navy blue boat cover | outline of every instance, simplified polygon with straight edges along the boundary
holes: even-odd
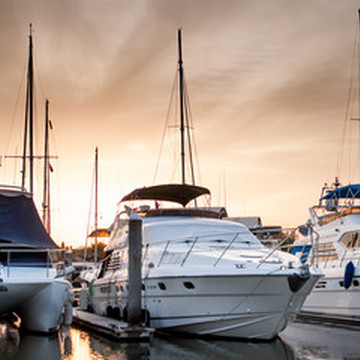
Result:
[[[8,196],[4,194],[0,193],[0,241],[27,245],[28,246],[46,248],[58,248],[58,247],[47,233],[40,219],[36,208],[32,198],[27,197],[21,193],[15,195],[13,194]]]
[[[332,199],[347,198],[352,199],[356,198],[360,198],[360,184],[351,184],[353,185],[344,186],[329,192],[328,194],[321,198],[321,200],[326,199]]]

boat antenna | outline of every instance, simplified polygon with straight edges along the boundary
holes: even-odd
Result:
[[[178,38],[179,60],[178,62],[179,66],[179,86],[180,108],[180,123],[181,145],[181,162],[182,178],[182,182],[183,186],[186,183],[185,178],[185,155],[184,132],[184,95],[183,76],[183,72],[182,49],[182,44],[181,29],[178,29]]]
[[[24,142],[23,154],[22,175],[22,189],[25,190],[26,166],[26,161],[27,134],[29,128],[29,152],[30,170],[29,168],[30,176],[30,193],[33,193],[33,162],[34,158],[33,151],[33,53],[32,30],[32,25],[30,22],[29,31],[29,55],[28,62],[27,85],[26,103],[25,114],[25,119]]]

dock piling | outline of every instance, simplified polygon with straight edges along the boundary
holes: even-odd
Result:
[[[141,292],[142,280],[141,273],[142,241],[142,218],[137,214],[135,213],[130,216],[129,223],[129,252],[128,275],[128,284],[129,288],[128,297],[128,326],[141,326]]]

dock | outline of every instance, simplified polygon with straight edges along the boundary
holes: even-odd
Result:
[[[129,341],[149,341],[156,331],[152,328],[139,326],[128,326],[129,323],[104,316],[94,314],[87,311],[75,308],[73,310],[73,323],[87,329],[114,340]]]
[[[355,316],[353,317],[344,317],[340,315],[331,314],[327,314],[301,311],[296,317],[296,321],[300,322],[311,323],[315,323],[324,325],[329,324],[333,324],[339,326],[343,326],[349,328],[354,327],[359,330],[360,318]]]
[[[97,333],[98,334],[119,341],[149,341],[154,334],[155,330],[153,328],[138,326],[128,326],[128,323],[122,321],[88,312],[74,307],[73,312],[73,323],[79,326]]]

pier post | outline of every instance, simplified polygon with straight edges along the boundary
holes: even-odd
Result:
[[[142,263],[141,265],[142,249],[142,218],[137,214],[135,213],[130,216],[129,225],[129,244],[128,283],[129,288],[128,293],[128,326],[139,326],[141,323],[141,292],[142,280],[141,271]]]

